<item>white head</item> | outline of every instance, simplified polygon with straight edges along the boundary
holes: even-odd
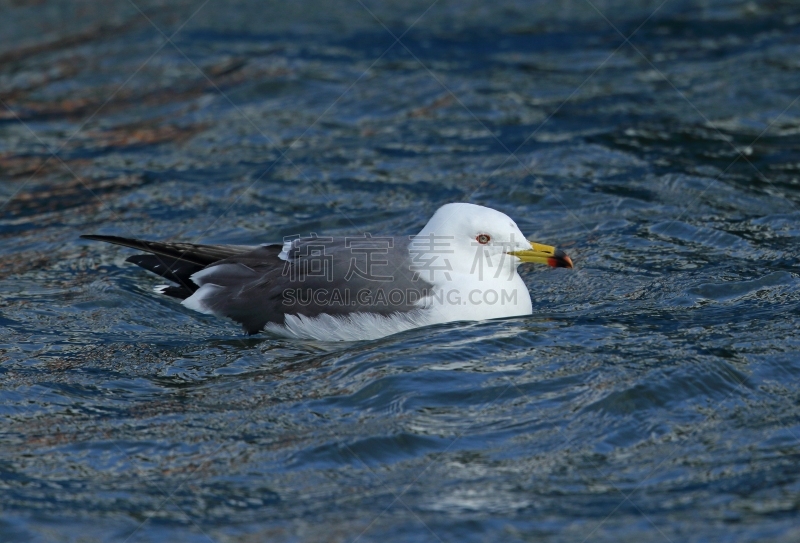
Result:
[[[486,269],[480,267],[485,264],[496,271],[499,267],[509,272],[504,277],[513,277],[516,267],[523,262],[534,262],[545,263],[555,267],[572,267],[572,262],[564,253],[550,246],[533,243],[527,240],[514,221],[505,214],[494,209],[467,203],[451,203],[440,207],[412,242],[411,252],[427,249],[432,254],[439,254],[448,261],[455,273],[475,274],[480,271],[485,273]]]

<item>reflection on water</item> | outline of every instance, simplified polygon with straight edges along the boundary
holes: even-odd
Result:
[[[192,3],[10,3],[0,23],[0,278],[1,532],[6,541],[408,541],[620,541],[797,540],[800,434],[796,329],[800,304],[797,266],[800,106],[797,82],[799,21],[791,2],[645,1],[492,5],[373,2],[279,5]],[[467,200],[497,208],[511,215],[530,238],[551,240],[574,257],[576,270],[525,269],[535,305],[532,317],[421,328],[371,342],[330,344],[240,335],[237,325],[195,313],[150,292],[157,280],[124,261],[127,250],[83,243],[79,234],[98,233],[215,243],[272,243],[289,234],[415,233],[441,203]]]

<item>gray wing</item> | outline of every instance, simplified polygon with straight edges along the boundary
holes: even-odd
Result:
[[[320,238],[315,236],[294,240],[285,252],[282,245],[243,246],[153,242],[112,236],[87,235],[83,238],[113,243],[145,251],[150,254],[130,256],[127,260],[178,284],[161,290],[162,294],[188,300],[187,305],[220,316],[225,316],[241,324],[246,332],[252,334],[262,330],[267,323],[283,324],[286,314],[314,317],[324,314],[339,316],[360,312],[388,315],[408,312],[418,308],[416,302],[430,294],[431,284],[423,280],[412,270],[408,239],[360,237],[350,238]]]
[[[280,256],[273,245],[221,260],[191,278],[202,290],[197,293],[197,303],[206,312],[226,316],[242,324],[247,333],[261,331],[267,323],[284,324],[285,314],[315,317],[324,314],[339,316],[360,312],[388,315],[408,312],[420,307],[415,303],[428,296],[432,285],[418,277],[412,270],[408,249],[408,240],[401,238],[306,238],[294,241],[289,249]]]

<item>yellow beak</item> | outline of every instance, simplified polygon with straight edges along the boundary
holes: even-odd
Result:
[[[531,263],[539,263],[546,264],[552,267],[558,267],[573,268],[573,264],[569,256],[561,250],[551,246],[530,242],[531,249],[513,251],[506,253],[519,258],[522,262]]]

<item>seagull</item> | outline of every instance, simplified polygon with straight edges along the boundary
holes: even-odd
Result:
[[[374,236],[368,233],[350,237],[290,236],[281,243],[256,246],[218,245],[148,241],[105,235],[82,235],[81,238],[120,245],[146,252],[125,259],[173,283],[155,287],[155,292],[182,300],[184,306],[198,312],[228,318],[240,324],[248,335],[264,331],[288,338],[327,341],[351,341],[375,339],[414,328],[453,321],[475,321],[532,314],[531,296],[516,268],[523,263],[539,263],[555,267],[573,268],[571,258],[555,247],[528,241],[513,220],[498,210],[467,203],[450,203],[439,208],[420,232],[412,236]]]

